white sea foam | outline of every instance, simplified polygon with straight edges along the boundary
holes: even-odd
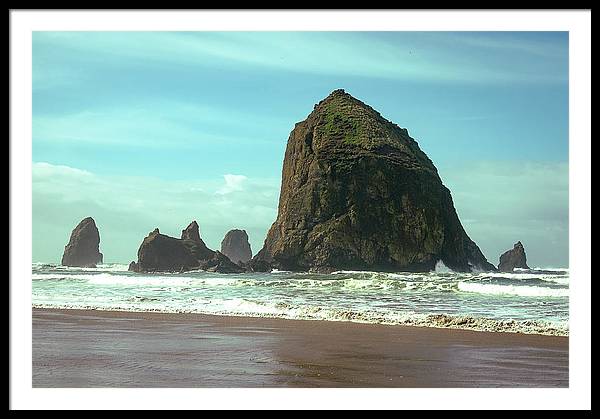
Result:
[[[204,277],[200,278],[189,276],[154,276],[120,275],[100,274],[95,275],[88,279],[89,284],[108,285],[125,285],[142,286],[146,285],[161,286],[183,286],[206,285],[231,285],[236,283],[239,279],[232,277]]]
[[[79,271],[84,272],[97,272],[104,271],[117,272],[128,271],[128,265],[122,264],[113,263],[105,264],[98,264],[95,268],[89,267],[75,267],[41,263],[33,263],[31,267],[35,270],[41,270],[45,268],[49,268],[55,271],[75,272]]]
[[[452,273],[453,271],[446,266],[441,259],[436,263],[434,271],[437,273]]]
[[[292,271],[288,271],[284,270],[273,269],[271,272],[271,273],[276,274],[285,274],[292,273]]]
[[[348,279],[340,281],[340,286],[343,288],[363,290],[388,290],[405,286],[406,285],[396,280],[390,279],[375,279],[371,280],[359,279]]]
[[[457,288],[461,291],[483,294],[500,295],[513,295],[527,297],[568,297],[569,294],[569,290],[564,288],[553,288],[530,286],[525,286],[503,285],[486,283],[468,282],[460,281]]]
[[[543,275],[538,278],[543,281],[552,282],[564,285],[569,285],[569,277],[567,276],[549,276]]]
[[[568,296],[568,289],[559,289],[521,285],[507,285],[484,283],[478,282],[483,279],[490,278],[528,279],[530,275],[504,274],[487,274],[483,276],[470,276],[474,281],[456,281],[446,276],[417,274],[411,275],[368,272],[362,276],[349,278],[329,279],[302,277],[255,277],[251,275],[224,275],[210,276],[174,275],[158,275],[120,274],[103,272],[99,273],[51,273],[32,273],[32,280],[75,280],[94,285],[136,287],[134,286],[197,287],[278,287],[297,289],[332,289],[359,290],[438,291],[450,291],[454,289],[485,294],[509,294],[523,296]],[[568,278],[554,277],[541,278],[534,276],[536,278],[561,284],[568,284]]]
[[[372,274],[376,272],[370,271],[362,271],[344,270],[339,270],[341,271],[335,271],[330,273],[334,275],[341,274],[352,274],[350,275],[359,274]]]
[[[427,274],[423,274],[401,273],[385,273],[381,275],[383,275],[387,277],[392,279],[405,280],[411,280],[417,278],[428,278]]]
[[[528,273],[516,272],[511,273],[493,272],[485,272],[474,277],[479,278],[505,278],[517,280],[527,280],[536,279],[549,282],[554,282],[560,284],[569,284],[569,277],[565,275],[543,274]]]
[[[240,279],[233,277],[209,277],[175,276],[151,275],[143,276],[134,274],[122,275],[108,273],[88,274],[73,274],[51,273],[46,274],[32,273],[32,279],[37,280],[75,280],[84,281],[90,284],[103,285],[146,286],[144,285],[163,286],[179,286],[202,285],[229,285],[234,284]]]
[[[32,302],[34,307],[69,308],[100,310],[147,311],[174,313],[196,313],[244,316],[392,324],[551,334],[568,334],[568,299],[556,297],[568,297],[568,276],[554,271],[499,273],[495,272],[478,274],[445,272],[411,273],[407,272],[339,271],[333,274],[297,273],[289,272],[238,274],[229,275],[205,272],[167,273],[146,274],[126,272],[125,265],[115,266],[110,269],[75,269],[43,264],[32,264]]]
[[[564,322],[502,320],[455,315],[439,314],[427,314],[411,312],[392,312],[384,313],[371,310],[360,310],[340,308],[327,308],[311,305],[295,305],[283,302],[273,303],[258,302],[239,298],[228,299],[204,300],[198,304],[187,306],[170,306],[166,304],[157,304],[150,306],[141,302],[128,304],[118,304],[102,303],[98,304],[64,303],[60,304],[44,302],[33,303],[34,308],[53,308],[118,311],[178,313],[190,313],[233,316],[279,318],[305,320],[345,321],[372,324],[403,325],[444,328],[475,330],[483,331],[546,334],[551,335],[568,335],[568,325]]]
[[[567,273],[569,272],[569,268],[559,267],[535,267],[531,270],[538,271],[548,271],[563,272]],[[519,269],[521,268],[515,268],[515,270]]]
[[[101,264],[97,265],[96,270],[111,271],[128,271],[129,267],[129,265],[125,264],[118,264],[114,263],[116,264]],[[86,269],[94,269],[92,268],[83,268]]]

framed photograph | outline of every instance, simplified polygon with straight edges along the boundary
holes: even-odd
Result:
[[[573,351],[589,351],[589,330],[581,330],[587,302],[571,292],[590,287],[589,260],[589,159],[573,161],[574,155],[586,155],[590,148],[589,92],[590,12],[297,11],[293,12],[140,11],[54,12],[14,12],[11,58],[11,114],[27,119],[12,125],[11,154],[11,192],[15,194],[15,174],[26,189],[11,197],[11,241],[20,228],[19,217],[28,222],[30,236],[12,247],[11,287],[19,289],[28,330],[19,342],[30,342],[28,372],[21,382],[24,392],[77,389],[164,389],[177,397],[217,389],[222,397],[191,408],[258,406],[280,389],[314,389],[314,406],[348,399],[348,389],[396,389],[399,398],[383,405],[397,409],[406,389],[417,390],[419,397],[406,403],[422,404],[432,392],[450,407],[518,407],[533,402],[520,390],[561,392],[545,407],[580,403],[572,383],[586,380],[585,355],[573,364]],[[513,401],[481,398],[471,406],[458,405],[455,396],[475,388],[499,388],[515,390]],[[340,399],[328,399],[324,389],[339,389]],[[233,406],[226,406],[232,393],[245,395]],[[114,403],[135,403],[125,396]],[[573,234],[587,233],[575,244]]]

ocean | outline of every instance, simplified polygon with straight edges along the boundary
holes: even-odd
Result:
[[[386,273],[359,271],[341,271],[325,274],[278,271],[267,273],[221,274],[198,271],[182,273],[139,274],[127,271],[127,264],[104,264],[94,268],[77,268],[41,263],[32,263],[32,307],[47,308],[207,314],[371,323],[466,329],[499,332],[529,333],[567,336],[569,332],[569,269],[538,268],[507,273],[454,273],[439,263],[435,271],[427,273]]]

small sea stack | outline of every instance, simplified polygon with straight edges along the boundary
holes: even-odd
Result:
[[[502,272],[512,272],[516,268],[526,269],[530,269],[528,265],[527,265],[525,249],[522,243],[518,241],[511,250],[504,252],[500,257],[499,261],[498,270]]]
[[[221,243],[221,253],[227,256],[236,264],[245,263],[249,261],[252,257],[252,252],[250,244],[248,240],[248,236],[245,230],[235,229],[228,231]]]
[[[92,217],[87,217],[82,220],[72,231],[69,242],[65,247],[61,263],[63,266],[82,267],[96,267],[96,265],[103,262],[103,255],[99,251],[100,238],[98,229]]]
[[[220,252],[209,249],[200,237],[199,232],[199,227],[196,221],[192,221],[182,232],[180,239],[161,234],[158,228],[149,233],[144,239],[138,250],[138,262],[132,261],[129,266],[129,270],[137,272],[183,272],[200,269],[220,273],[239,273],[245,270],[235,264],[226,256]]]

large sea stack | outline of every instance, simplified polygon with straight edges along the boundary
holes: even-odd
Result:
[[[288,139],[283,166],[278,215],[267,235],[264,246],[254,259],[266,261],[278,269],[323,272],[334,270],[432,271],[439,260],[454,271],[495,270],[462,227],[455,210],[450,192],[443,184],[434,165],[406,130],[385,119],[375,110],[342,90],[336,90],[316,105],[307,119],[296,124]]]
[[[99,251],[100,238],[98,229],[93,218],[87,217],[82,220],[75,228],[71,234],[69,242],[65,247],[61,263],[63,266],[86,267],[96,267],[96,264],[103,263],[103,255]]]
[[[143,241],[138,250],[138,261],[130,263],[129,270],[140,272],[182,272],[199,269],[224,273],[237,273],[245,271],[220,252],[209,249],[200,237],[198,223],[194,220],[187,228],[183,230],[180,239],[161,234],[158,228],[151,232]]]
[[[221,253],[229,257],[230,260],[237,264],[248,262],[252,257],[252,252],[250,244],[248,240],[248,236],[245,230],[235,229],[228,231],[221,243]]]
[[[498,270],[502,272],[512,272],[516,268],[527,269],[531,269],[527,266],[525,250],[521,242],[520,241],[515,244],[512,249],[505,252],[501,255],[499,261]]]

